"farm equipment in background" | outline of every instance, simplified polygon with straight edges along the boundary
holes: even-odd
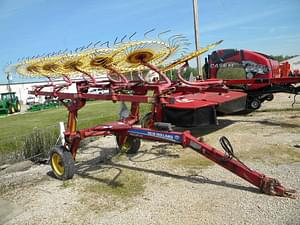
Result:
[[[161,40],[131,41],[125,43],[121,42],[112,48],[96,48],[84,50],[75,54],[61,54],[56,56],[44,58],[37,58],[16,64],[16,71],[22,75],[31,77],[44,75],[49,78],[49,84],[36,86],[29,93],[38,96],[48,96],[57,97],[68,110],[68,121],[62,145],[54,148],[50,155],[50,163],[55,176],[61,180],[71,179],[75,172],[74,161],[81,141],[89,137],[115,135],[117,144],[121,153],[136,154],[141,144],[141,139],[153,140],[177,144],[190,148],[251,183],[267,194],[290,197],[295,197],[295,192],[284,187],[275,179],[253,170],[248,167],[237,158],[228,139],[223,137],[219,140],[225,151],[224,152],[212,147],[195,137],[188,131],[176,132],[172,130],[174,124],[179,125],[186,124],[190,126],[216,123],[216,109],[233,111],[240,110],[241,105],[246,102],[246,94],[241,91],[233,91],[228,89],[221,80],[213,79],[206,81],[190,82],[183,79],[182,72],[187,65],[187,61],[205,52],[219,44],[219,42],[175,60],[167,65],[162,64],[179,50],[181,44],[169,37],[169,43]],[[106,100],[114,102],[131,102],[131,108],[128,116],[119,120],[79,130],[77,126],[79,110],[86,105],[86,101],[91,99],[96,100]],[[140,103],[147,103],[152,105],[152,110],[144,121],[142,127],[138,126],[140,119]],[[163,72],[183,64],[177,74],[179,81],[172,82]],[[138,78],[134,80],[128,80],[125,73],[138,70]],[[53,84],[50,78],[60,76],[65,80],[65,84]],[[73,93],[62,91],[72,85],[76,85],[77,92]],[[97,74],[107,72],[107,80],[97,80]],[[149,79],[143,72],[150,71],[157,75]],[[103,93],[90,93],[89,89],[103,90]],[[80,81],[73,79],[79,75],[83,76]],[[70,99],[70,103],[64,103],[66,99]],[[172,38],[178,40],[178,36]]]
[[[18,97],[17,97],[15,92],[8,92],[6,93],[1,93],[0,108],[0,115],[3,115],[12,114],[16,112],[20,112],[21,110],[21,106]]]
[[[40,101],[44,101],[41,103],[37,102],[29,104],[30,105],[27,111],[32,112],[44,110],[53,109],[58,107],[62,105],[61,104],[60,101],[55,98],[51,97],[47,97],[43,96],[45,97],[45,99]]]
[[[291,72],[289,68],[289,64],[286,62],[281,64],[270,56],[260,53],[247,50],[226,49],[223,49],[212,52],[206,60],[205,69],[208,79],[223,79],[225,84],[232,89],[239,89],[247,93],[247,103],[246,112],[250,112],[259,109],[261,105],[264,101],[272,101],[274,97],[273,94],[281,92],[285,93],[296,94],[300,93],[300,87],[295,85],[300,84],[300,77],[291,76]],[[226,73],[226,70],[233,71],[234,68],[239,68],[239,71]]]
[[[30,105],[30,106],[27,110],[28,112],[32,112],[44,110],[53,109],[59,107],[61,105],[59,101],[55,100],[56,101],[45,101],[44,103],[40,104],[39,103]]]

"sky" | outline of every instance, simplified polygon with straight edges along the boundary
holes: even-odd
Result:
[[[136,38],[143,39],[144,32],[155,28],[155,32],[151,33],[152,37],[156,38],[158,33],[171,29],[171,34],[184,34],[193,43],[190,47],[190,51],[195,50],[194,37],[192,0],[99,0],[0,0],[0,83],[6,83],[5,69],[9,63],[16,63],[19,58],[34,56],[66,49],[73,50],[79,47],[87,45],[91,42],[106,41],[114,42],[116,37],[122,37],[137,32]],[[253,0],[249,1],[233,0],[198,0],[200,36],[200,45],[204,47],[210,43],[223,39],[224,41],[217,49],[226,48],[247,49],[273,55],[295,55],[300,54],[300,0]],[[13,82],[24,82],[29,81],[13,73]]]

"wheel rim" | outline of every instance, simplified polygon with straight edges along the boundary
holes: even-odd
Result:
[[[54,172],[59,175],[61,175],[59,176],[63,175],[64,171],[64,168],[61,156],[59,154],[55,153],[52,155],[52,159],[51,159]]]
[[[17,111],[20,111],[21,109],[21,108],[20,104],[17,104]]]
[[[150,118],[148,118],[144,121],[143,128],[150,128]]]
[[[118,142],[120,152],[123,153],[127,153],[132,147],[132,143],[131,139],[127,136],[123,137],[125,136],[118,136],[117,142]],[[121,144],[122,142],[122,138],[124,138],[123,140],[123,144]]]
[[[258,109],[259,107],[259,102],[257,101],[252,101],[251,103],[251,107],[254,109]]]
[[[124,143],[121,148],[122,153],[123,152],[127,152],[131,147],[131,143],[128,137],[126,135],[124,142]]]
[[[151,114],[147,114],[147,116],[146,114],[142,122],[142,127],[145,128],[151,128]]]

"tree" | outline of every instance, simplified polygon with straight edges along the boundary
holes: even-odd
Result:
[[[284,55],[286,56],[282,55],[271,55],[271,57],[280,62],[282,62],[282,61],[290,59],[297,56],[298,55],[291,55],[293,56]]]

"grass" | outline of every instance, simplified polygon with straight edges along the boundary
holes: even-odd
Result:
[[[207,159],[203,156],[189,149],[185,150],[181,153],[179,158],[177,158],[171,161],[172,165],[177,167],[178,166],[192,170],[193,169],[203,169],[208,167],[214,164],[213,162]]]
[[[25,133],[35,128],[43,128],[51,126],[57,126],[60,121],[66,122],[67,120],[68,111],[63,107],[37,112],[30,112],[23,114],[14,115],[0,118],[0,140],[8,136],[21,136]],[[79,118],[79,127],[83,128],[88,126],[90,121],[102,121],[106,119],[105,117],[108,117],[108,119],[117,115],[119,108],[119,104],[113,104],[110,102],[98,102],[88,102],[86,106],[79,111],[78,120]]]
[[[80,203],[84,206],[83,209],[84,210],[92,211],[94,213],[101,214],[105,212],[110,211],[117,208],[119,210],[127,210],[132,207],[134,203],[132,199],[143,194],[145,189],[146,177],[145,175],[139,172],[126,169],[112,168],[110,169],[93,175],[93,179],[77,179],[75,183],[77,184],[81,184],[81,192],[85,194],[80,196]]]
[[[73,180],[66,180],[62,182],[61,188],[69,188],[73,186],[74,186],[74,184]]]
[[[104,195],[109,194],[115,197],[122,198],[130,198],[143,193],[144,190],[145,178],[142,174],[124,169],[122,169],[121,175],[116,178],[117,179],[110,178],[106,178],[110,182],[99,182],[87,185],[86,189],[86,192],[92,193],[98,195]],[[102,175],[102,179],[104,179],[103,174]]]
[[[82,192],[86,194],[81,196],[80,201],[89,211],[100,214],[104,212],[109,211],[115,208],[122,209],[122,210],[127,209],[132,206],[132,199],[136,196],[143,195],[145,188],[146,178],[143,174],[138,172],[125,169],[122,169],[120,174],[115,177],[113,177],[117,174],[113,174],[112,171],[103,173],[99,173],[101,177],[90,180],[84,179],[84,185],[82,185]]]
[[[299,149],[294,148],[290,147],[286,147],[285,145],[280,145],[274,144],[272,145],[267,145],[263,146],[258,150],[252,150],[238,154],[241,159],[243,160],[256,161],[260,161],[265,163],[269,163],[275,165],[280,165],[292,163],[300,162],[300,153]]]
[[[34,130],[49,132],[49,130],[58,137],[59,122],[62,121],[66,124],[68,112],[63,106],[58,108],[35,112],[30,112],[23,114],[18,114],[0,118],[0,162],[7,159],[7,156],[14,158],[21,154],[20,152],[24,147],[25,140],[30,140],[30,136]],[[119,119],[120,103],[114,103],[106,101],[89,101],[78,113],[78,129],[82,129],[115,120]],[[150,105],[141,104],[141,113],[142,115],[150,110]],[[48,142],[48,138],[47,140],[43,140],[43,142]],[[31,144],[27,141],[27,145]],[[13,151],[14,156],[11,155]]]

